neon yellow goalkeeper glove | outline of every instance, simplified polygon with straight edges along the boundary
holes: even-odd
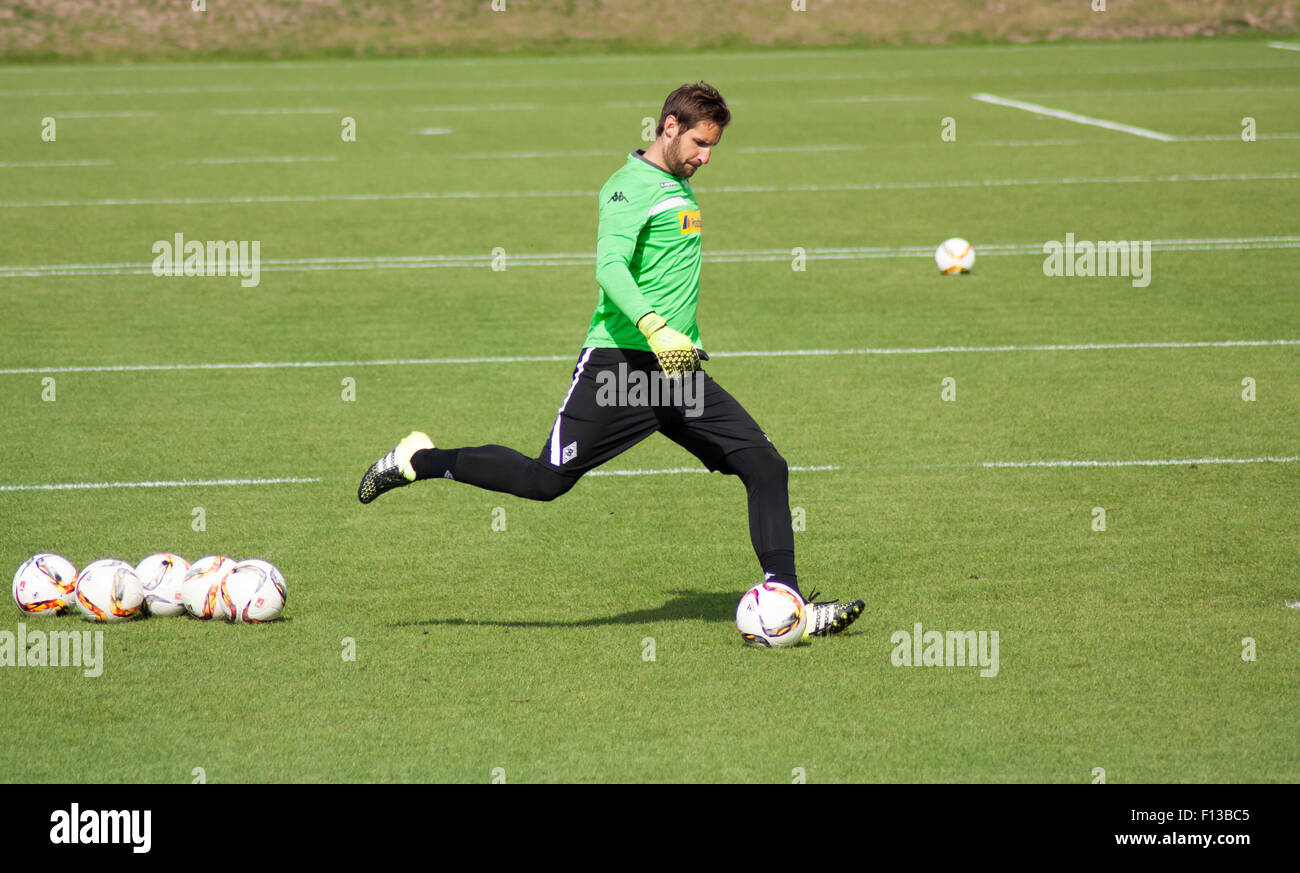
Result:
[[[687,336],[668,326],[665,320],[656,313],[650,312],[641,318],[636,325],[648,341],[651,349],[656,356],[663,372],[668,379],[679,378],[684,374],[694,372],[700,368],[701,352],[694,347],[692,342]]]

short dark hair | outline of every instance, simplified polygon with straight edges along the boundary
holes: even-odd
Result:
[[[669,94],[663,106],[656,131],[657,135],[663,135],[666,118],[672,114],[684,129],[691,129],[702,121],[710,121],[722,129],[731,121],[731,115],[724,99],[717,89],[703,81],[693,84],[684,84]]]

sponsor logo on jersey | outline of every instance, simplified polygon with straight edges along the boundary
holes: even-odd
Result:
[[[702,233],[702,220],[699,210],[689,210],[687,211],[678,211],[678,224],[681,234]]]
[[[676,180],[670,180],[666,181],[659,182],[659,186],[661,189],[675,186],[679,184]]]

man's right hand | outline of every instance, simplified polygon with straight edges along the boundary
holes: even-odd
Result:
[[[652,312],[642,317],[637,324],[638,329],[643,333],[656,357],[665,376],[671,379],[680,377],[685,374],[694,372],[700,368],[700,353],[687,336],[668,326],[665,320],[656,313]]]

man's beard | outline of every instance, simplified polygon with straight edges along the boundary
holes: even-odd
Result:
[[[681,160],[679,143],[680,139],[678,138],[670,143],[664,154],[665,158],[666,168],[672,175],[680,177],[688,177],[693,171],[693,167],[691,167]]]

